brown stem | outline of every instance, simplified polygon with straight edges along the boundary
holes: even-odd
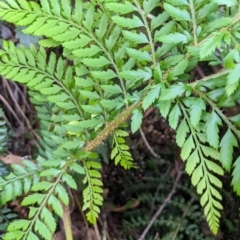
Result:
[[[160,158],[158,159],[162,158],[156,153],[155,152],[150,145],[147,140],[143,131],[141,127],[140,127],[139,131],[140,131],[141,136],[146,146],[150,152],[155,158]]]
[[[72,232],[71,221],[70,214],[68,206],[66,206],[63,204],[62,203],[63,211],[63,216],[62,218],[64,226],[66,240],[73,240],[73,236]]]

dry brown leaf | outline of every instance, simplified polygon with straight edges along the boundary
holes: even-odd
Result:
[[[4,157],[5,156],[0,156],[0,160],[1,160],[6,164],[15,164],[22,165],[22,160],[24,159],[20,156],[10,154],[8,155]]]

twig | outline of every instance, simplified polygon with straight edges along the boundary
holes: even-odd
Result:
[[[5,82],[6,86],[10,96],[13,101],[15,106],[22,116],[25,121],[29,131],[31,131],[33,134],[37,139],[38,140],[42,139],[41,138],[32,128],[32,127],[28,119],[23,111],[15,98],[9,85],[7,81],[3,78]],[[39,146],[35,141],[36,146],[39,147]]]
[[[143,131],[141,127],[140,126],[140,130],[139,128],[141,136],[146,146],[151,153],[155,158],[162,158],[156,153],[155,152],[150,145],[147,140]]]
[[[101,238],[99,230],[97,224],[94,224],[94,228],[96,237],[97,240],[101,240]]]
[[[171,199],[176,190],[177,185],[180,179],[183,172],[181,171],[179,171],[174,183],[174,184],[171,191],[168,195],[164,202],[163,203],[155,214],[150,221],[148,225],[145,229],[144,231],[138,240],[144,240],[145,237],[148,232],[156,220],[163,210],[167,204]]]
[[[63,216],[62,218],[64,226],[66,240],[73,240],[73,237],[71,223],[70,214],[68,206],[66,206],[63,204],[62,203],[63,211]]]
[[[8,109],[11,113],[15,119],[19,124],[20,126],[24,126],[23,125],[21,121],[16,114],[12,108],[2,95],[0,95],[0,99],[3,103]]]
[[[103,216],[103,220],[102,235],[102,240],[106,240],[107,238],[107,222],[106,215],[104,212]]]
[[[159,233],[157,232],[153,240],[157,240],[159,237]]]

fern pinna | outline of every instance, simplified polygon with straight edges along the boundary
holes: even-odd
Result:
[[[24,27],[23,33],[44,37],[39,42],[40,48],[17,46],[10,42],[5,42],[0,54],[0,73],[7,78],[27,85],[29,89],[35,93],[31,94],[33,101],[43,101],[51,104],[51,117],[43,121],[42,144],[45,148],[35,164],[31,161],[23,161],[24,166],[14,166],[11,175],[1,179],[1,203],[3,204],[22,194],[32,192],[23,200],[22,205],[30,206],[29,220],[19,220],[10,225],[4,239],[37,239],[41,236],[49,240],[57,227],[52,213],[62,216],[62,204],[68,205],[68,195],[65,189],[66,185],[76,190],[77,185],[72,176],[73,171],[80,174],[86,187],[83,193],[83,210],[87,212],[87,217],[90,222],[95,223],[103,201],[102,195],[101,166],[94,151],[109,135],[113,135],[113,147],[111,158],[127,169],[133,167],[133,160],[124,139],[128,135],[121,125],[131,117],[131,129],[133,133],[140,127],[144,111],[151,106],[158,108],[162,115],[167,118],[171,127],[176,130],[176,141],[181,149],[181,157],[186,163],[186,172],[191,176],[193,184],[201,196],[201,202],[208,222],[213,233],[218,233],[220,214],[222,209],[220,189],[222,188],[221,177],[225,170],[233,174],[232,183],[234,190],[240,195],[239,158],[233,162],[233,149],[238,146],[240,115],[228,117],[221,110],[238,104],[240,59],[239,54],[239,22],[240,18],[239,5],[236,0],[222,1],[183,0],[179,1],[137,0],[122,1],[112,0],[87,1],[77,0],[42,0],[38,3],[24,0],[2,0],[0,4],[0,19]],[[219,71],[209,76],[202,75],[202,79],[191,79],[190,71],[205,61],[219,67]],[[58,46],[63,47],[63,56],[59,57],[53,52],[47,54],[44,48],[53,48]],[[223,125],[227,126],[227,131],[220,134],[219,128]],[[48,211],[48,205],[52,206],[53,212]]]

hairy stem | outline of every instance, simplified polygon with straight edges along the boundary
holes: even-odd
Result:
[[[106,126],[97,136],[96,138],[87,144],[83,150],[86,151],[91,151],[100,145],[108,136],[124,122],[130,117],[135,108],[139,106],[140,104],[139,102],[138,104],[134,104],[129,107],[128,107],[111,122],[108,124]]]
[[[195,13],[194,5],[193,0],[190,0],[190,6],[192,18],[193,30],[194,41],[194,45],[197,46],[197,27]]]
[[[138,2],[136,1],[133,2],[135,3],[142,18],[144,22],[145,29],[146,29],[149,40],[150,45],[152,54],[153,62],[155,68],[157,65],[155,54],[154,44],[151,31],[148,24],[145,14],[141,8]]]
[[[230,70],[222,69],[220,71],[214,74],[204,77],[201,79],[194,82],[187,84],[192,87],[193,87],[194,91],[196,86],[196,85],[202,82],[203,82],[219,77],[226,75],[230,72],[228,71]]]

